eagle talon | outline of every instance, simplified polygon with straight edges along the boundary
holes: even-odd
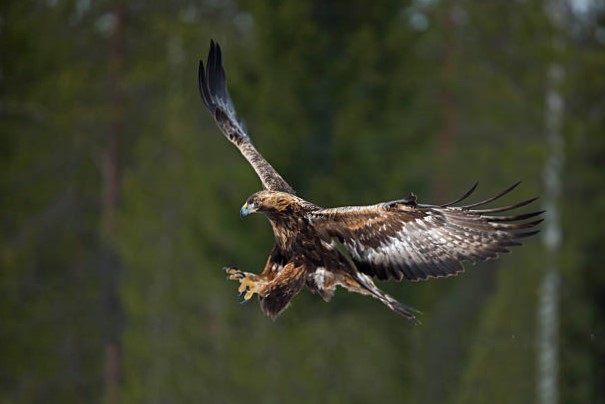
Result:
[[[239,287],[238,290],[238,291],[240,294],[240,295],[244,294],[244,293],[249,291],[249,287],[246,283],[242,282]]]
[[[234,267],[225,267],[225,271],[228,273],[227,279],[232,280],[240,280],[245,278],[247,276],[243,272]]]
[[[227,279],[232,280],[236,280],[240,282],[238,289],[238,295],[240,298],[243,294],[244,298],[243,303],[249,301],[253,297],[254,293],[257,293],[258,287],[257,283],[259,280],[258,276],[255,274],[243,272],[238,269],[234,267],[225,267],[223,268],[227,273]]]
[[[243,295],[249,290],[248,286],[241,284],[238,289],[238,296],[242,296]]]

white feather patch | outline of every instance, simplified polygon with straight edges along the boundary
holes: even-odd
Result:
[[[312,277],[314,282],[318,289],[324,290],[327,279],[332,275],[323,267],[318,267],[310,276]]]

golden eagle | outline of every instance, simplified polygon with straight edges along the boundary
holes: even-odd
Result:
[[[511,191],[518,183],[497,195],[482,201],[462,206],[452,206],[468,197],[475,189],[477,184],[455,201],[441,205],[419,204],[414,194],[404,199],[367,206],[357,206],[326,209],[297,197],[293,189],[262,156],[255,148],[242,121],[238,119],[228,88],[219,45],[212,40],[205,68],[201,60],[199,66],[199,90],[204,103],[221,131],[240,151],[252,166],[262,182],[263,190],[249,197],[239,212],[242,217],[254,212],[263,213],[271,223],[275,237],[275,243],[262,273],[256,274],[241,271],[234,267],[225,267],[230,279],[240,281],[239,291],[247,302],[256,292],[264,313],[273,318],[279,315],[304,285],[327,301],[331,299],[337,286],[378,299],[395,312],[409,320],[416,321],[417,310],[401,303],[379,289],[371,279],[416,281],[455,275],[463,271],[462,261],[476,262],[496,258],[511,247],[521,245],[519,240],[537,233],[533,228],[544,219],[537,218],[543,211],[504,216],[492,215],[521,207],[533,202],[536,198],[497,208],[476,209],[480,206],[496,200]]]

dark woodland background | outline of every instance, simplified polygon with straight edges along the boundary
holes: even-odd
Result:
[[[0,403],[75,402],[229,403],[234,402],[460,403],[605,402],[605,162],[605,4],[600,1],[485,1],[455,0],[375,1],[174,1],[12,0],[0,4],[0,240]],[[373,299],[340,291],[329,305],[304,290],[276,323],[263,316],[256,303],[242,306],[221,268],[229,263],[254,273],[262,269],[273,241],[270,225],[259,214],[241,222],[237,210],[261,185],[250,167],[220,133],[200,102],[197,86],[197,60],[205,58],[211,37],[221,43],[232,96],[258,148],[303,197],[323,206],[357,205],[401,198],[414,191],[424,203],[448,202],[479,181],[478,197],[491,195],[518,180],[525,181],[504,203],[542,194],[537,206],[550,209],[543,227],[562,236],[558,244],[538,236],[497,262],[471,267],[461,276],[421,283],[381,284],[390,294],[424,312],[421,327],[402,320]],[[541,296],[547,274],[556,275],[550,306]],[[544,368],[540,353],[547,345],[556,349]],[[548,394],[540,387],[548,373],[556,376]],[[554,338],[541,338],[544,323],[555,327]]]

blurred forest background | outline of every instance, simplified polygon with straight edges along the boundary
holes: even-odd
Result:
[[[501,403],[605,402],[605,104],[605,4],[599,0],[490,1],[448,0],[322,1],[214,0],[165,2],[104,0],[6,0],[0,6],[0,205],[2,214],[0,260],[0,403],[122,402],[193,403],[265,402]],[[249,271],[260,271],[273,242],[270,226],[259,214],[241,222],[238,207],[261,186],[251,168],[219,132],[198,98],[197,61],[206,56],[211,37],[222,44],[231,94],[258,148],[304,198],[323,206],[355,205],[400,198],[412,191],[426,204],[452,200],[479,180],[478,197],[490,195],[521,179],[525,181],[506,201],[543,195],[539,203],[549,210],[542,233],[499,261],[471,268],[459,277],[422,283],[382,284],[383,289],[425,313],[421,327],[406,322],[372,299],[340,291],[329,305],[304,290],[276,323],[263,316],[256,303],[240,306],[235,282],[226,281],[222,266],[232,264]]]

